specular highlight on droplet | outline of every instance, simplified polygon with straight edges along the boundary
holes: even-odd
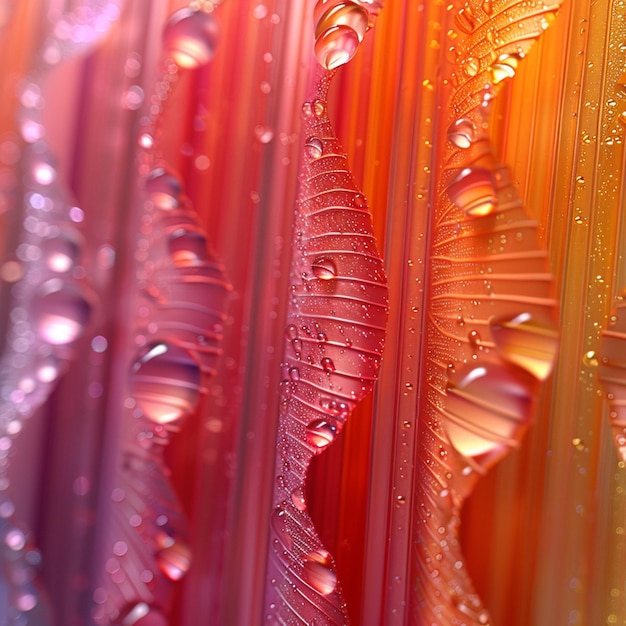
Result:
[[[473,216],[484,216],[493,212],[497,203],[497,199],[491,173],[486,169],[475,167],[469,167],[463,169],[455,179],[448,187],[447,191],[452,202],[468,215]]]
[[[219,29],[218,24],[212,14],[199,10],[195,10],[185,7],[174,13],[169,19],[163,31],[163,47],[165,54],[171,57],[178,66],[184,68],[195,68],[205,64],[210,61],[214,54],[219,35]]]

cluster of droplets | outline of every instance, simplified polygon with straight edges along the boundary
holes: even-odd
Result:
[[[192,563],[192,551],[186,539],[186,525],[177,499],[168,481],[163,452],[171,437],[198,408],[209,378],[214,373],[221,343],[227,297],[231,289],[224,276],[224,269],[213,256],[197,215],[185,194],[181,179],[165,164],[155,163],[156,137],[162,109],[179,68],[196,68],[212,59],[218,35],[217,23],[211,12],[215,3],[195,3],[174,13],[164,27],[163,50],[167,88],[156,95],[159,105],[153,108],[148,131],[140,134],[140,169],[147,168],[144,178],[144,216],[136,258],[139,296],[134,344],[138,346],[130,367],[123,429],[124,447],[112,500],[119,520],[112,537],[112,554],[105,563],[100,586],[94,592],[94,618],[100,624],[110,624],[166,626],[170,583],[181,580]],[[126,587],[133,572],[140,572],[130,596]],[[158,81],[158,92],[164,81]]]
[[[314,9],[315,39],[315,55],[320,65],[327,70],[333,70],[345,64],[353,58],[369,27],[369,17],[368,10],[359,3],[349,0],[342,1],[332,0],[318,0]]]

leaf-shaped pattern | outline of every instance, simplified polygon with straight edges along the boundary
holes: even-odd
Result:
[[[159,106],[140,138],[140,144],[147,149],[139,155],[140,167],[149,170],[144,180],[142,231],[138,244],[137,286],[139,291],[135,343],[140,347],[131,364],[120,437],[122,445],[115,488],[111,494],[113,513],[108,530],[108,552],[103,563],[100,584],[94,592],[94,619],[101,624],[167,624],[172,584],[183,577],[191,566],[192,555],[187,536],[186,523],[177,498],[168,480],[169,472],[164,457],[164,449],[183,422],[198,411],[220,354],[226,303],[231,287],[226,280],[223,266],[217,262],[201,226],[199,217],[184,194],[182,180],[164,164],[155,163],[162,110]],[[212,58],[218,26],[211,14],[200,10],[182,9],[170,17],[164,32],[164,46],[167,57],[157,90],[159,102],[165,102],[180,67],[197,67]]]
[[[347,615],[339,589],[332,559],[317,537],[306,508],[304,485],[307,469],[312,458],[330,444],[341,429],[353,408],[372,388],[379,368],[387,317],[387,286],[382,261],[377,250],[366,200],[355,184],[344,154],[327,117],[325,97],[331,73],[326,73],[321,79],[315,98],[303,106],[305,142],[299,196],[295,216],[291,292],[286,331],[286,346],[279,427],[276,478],[270,534],[270,551],[265,611],[265,619],[283,624],[345,624]]]
[[[456,63],[447,81],[452,86],[442,164],[437,182],[438,196],[432,220],[433,238],[430,259],[430,291],[427,330],[427,362],[423,374],[425,393],[420,415],[415,502],[414,552],[415,600],[412,615],[414,624],[488,624],[490,619],[473,588],[462,559],[458,536],[461,505],[479,476],[517,444],[531,420],[538,383],[549,375],[557,349],[555,322],[556,308],[546,254],[537,241],[537,223],[527,216],[507,169],[494,156],[488,137],[490,105],[504,79],[511,78],[529,47],[553,19],[553,10],[540,3],[474,2],[465,4],[454,17]]]
[[[626,315],[623,292],[617,299],[615,310],[611,314],[609,328],[602,331],[602,338],[599,355],[598,377],[606,393],[609,404],[609,414],[610,422],[616,447],[621,460],[626,461]]]
[[[55,159],[49,145],[43,118],[47,83],[52,69],[65,60],[87,51],[115,20],[119,10],[119,2],[96,0],[77,4],[74,10],[56,16],[50,34],[44,37],[31,68],[19,87],[16,126],[23,143],[20,175],[21,187],[12,194],[23,204],[14,211],[22,216],[22,227],[16,237],[15,258],[7,264],[13,268],[10,321],[5,347],[0,359],[0,439],[3,443],[0,455],[0,533],[4,544],[0,554],[0,577],[6,585],[0,604],[0,614],[6,624],[43,624],[48,622],[47,609],[42,604],[34,579],[40,555],[27,541],[27,533],[14,518],[14,508],[9,491],[8,467],[12,441],[21,431],[25,420],[47,401],[58,380],[76,355],[76,343],[83,334],[90,319],[93,300],[86,285],[82,256],[83,239],[76,225],[83,219],[83,211],[76,206],[59,176]]]

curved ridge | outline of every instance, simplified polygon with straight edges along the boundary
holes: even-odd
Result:
[[[433,235],[430,258],[430,286],[427,331],[427,361],[423,373],[425,400],[419,417],[413,559],[414,585],[413,624],[490,624],[490,617],[476,593],[464,564],[459,540],[460,510],[478,478],[516,446],[531,421],[539,383],[549,375],[557,351],[556,304],[546,255],[537,238],[537,223],[528,217],[506,167],[497,160],[489,143],[490,106],[505,80],[511,78],[530,46],[553,20],[556,5],[489,1],[465,3],[454,15],[455,61],[448,82],[452,87],[442,164],[436,181],[438,196],[432,219]]]
[[[270,549],[264,621],[285,624],[346,624],[348,618],[331,556],[321,544],[307,511],[304,490],[307,469],[313,456],[322,452],[334,440],[357,403],[371,391],[379,369],[387,317],[387,286],[382,260],[378,252],[366,200],[355,183],[344,154],[327,116],[325,97],[332,72],[325,72],[319,82],[314,99],[305,103],[303,131],[305,139],[299,195],[295,214],[290,303],[288,310],[277,450],[276,479],[270,529]]]

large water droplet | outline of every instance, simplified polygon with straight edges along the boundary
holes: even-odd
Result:
[[[207,240],[203,233],[185,228],[179,228],[169,235],[168,240],[169,253],[175,266],[189,266],[198,265],[208,260],[207,245]]]
[[[515,54],[501,54],[498,58],[491,66],[492,79],[494,84],[498,84],[507,78],[511,78],[514,76],[520,60],[519,56]]]
[[[316,39],[322,35],[327,29],[337,26],[346,26],[352,29],[358,38],[360,43],[363,39],[368,27],[368,13],[365,8],[352,1],[336,2],[331,3],[327,1],[321,0],[316,5],[314,11],[314,21],[316,25],[315,34]]]
[[[455,121],[450,127],[448,131],[448,137],[451,142],[458,147],[464,149],[469,148],[475,137],[475,126],[470,120],[462,118]]]
[[[315,419],[308,424],[306,430],[306,438],[308,443],[320,451],[328,446],[334,440],[337,431],[336,426],[329,421],[324,419]]]
[[[187,350],[164,343],[159,343],[150,347],[138,360],[133,367],[131,375],[131,392],[146,417],[152,421],[159,424],[172,422],[184,418],[194,411],[199,400],[200,388],[200,367]]]
[[[306,152],[310,159],[314,160],[320,158],[323,153],[323,145],[321,140],[317,137],[311,137],[306,140],[305,147]]]
[[[321,36],[316,39],[315,44],[315,54],[320,65],[329,70],[337,68],[351,60],[358,48],[359,40],[357,33],[351,28],[347,26],[334,26],[324,31]]]
[[[491,174],[488,170],[481,168],[475,168],[471,167],[463,169],[455,180],[448,186],[448,194],[453,202],[468,215],[477,216],[485,216],[492,212],[497,204],[497,200]]]
[[[82,334],[91,314],[91,307],[77,287],[64,283],[59,279],[51,279],[43,284],[35,300],[34,327],[39,337],[48,343],[54,345],[65,345],[74,341]]]
[[[169,19],[164,29],[163,36],[164,53],[171,57],[178,66],[185,68],[195,68],[206,63],[213,57],[219,35],[219,29],[218,24],[213,15],[203,11],[195,11],[189,8],[182,8],[174,13]]]
[[[333,571],[329,553],[323,550],[316,550],[308,554],[304,563],[303,570],[303,579],[313,588],[323,595],[327,595],[331,593],[335,590],[337,582],[336,573]]]
[[[192,560],[192,555],[190,547],[181,541],[176,541],[172,545],[161,550],[156,553],[155,558],[158,565],[161,570],[170,580],[175,581],[181,580],[190,568]]]
[[[332,359],[328,357],[325,357],[321,359],[321,363],[323,370],[327,373],[331,373],[335,371],[336,369],[335,365]]]
[[[306,511],[307,507],[302,487],[296,487],[291,494],[291,498],[292,502],[296,508],[300,511]]]
[[[337,269],[335,263],[331,259],[325,258],[319,258],[313,262],[312,267],[313,274],[319,279],[324,280],[331,280],[337,276]]]
[[[178,177],[172,172],[162,167],[158,167],[150,172],[145,182],[145,188],[147,193],[155,208],[168,211],[178,207],[180,205],[182,193],[182,186]]]
[[[516,372],[497,364],[488,363],[483,365],[470,365],[449,378],[446,392],[447,398],[444,411],[446,416],[445,428],[451,443],[464,456],[473,458],[484,466],[489,466],[505,453],[508,447],[512,447],[521,436],[531,417],[532,393],[531,387],[522,370]]]
[[[545,380],[551,372],[559,347],[558,333],[555,327],[547,321],[541,321],[529,313],[521,313],[513,317],[503,317],[490,319],[490,326],[493,339],[500,354],[507,360],[523,368],[540,380]]]

